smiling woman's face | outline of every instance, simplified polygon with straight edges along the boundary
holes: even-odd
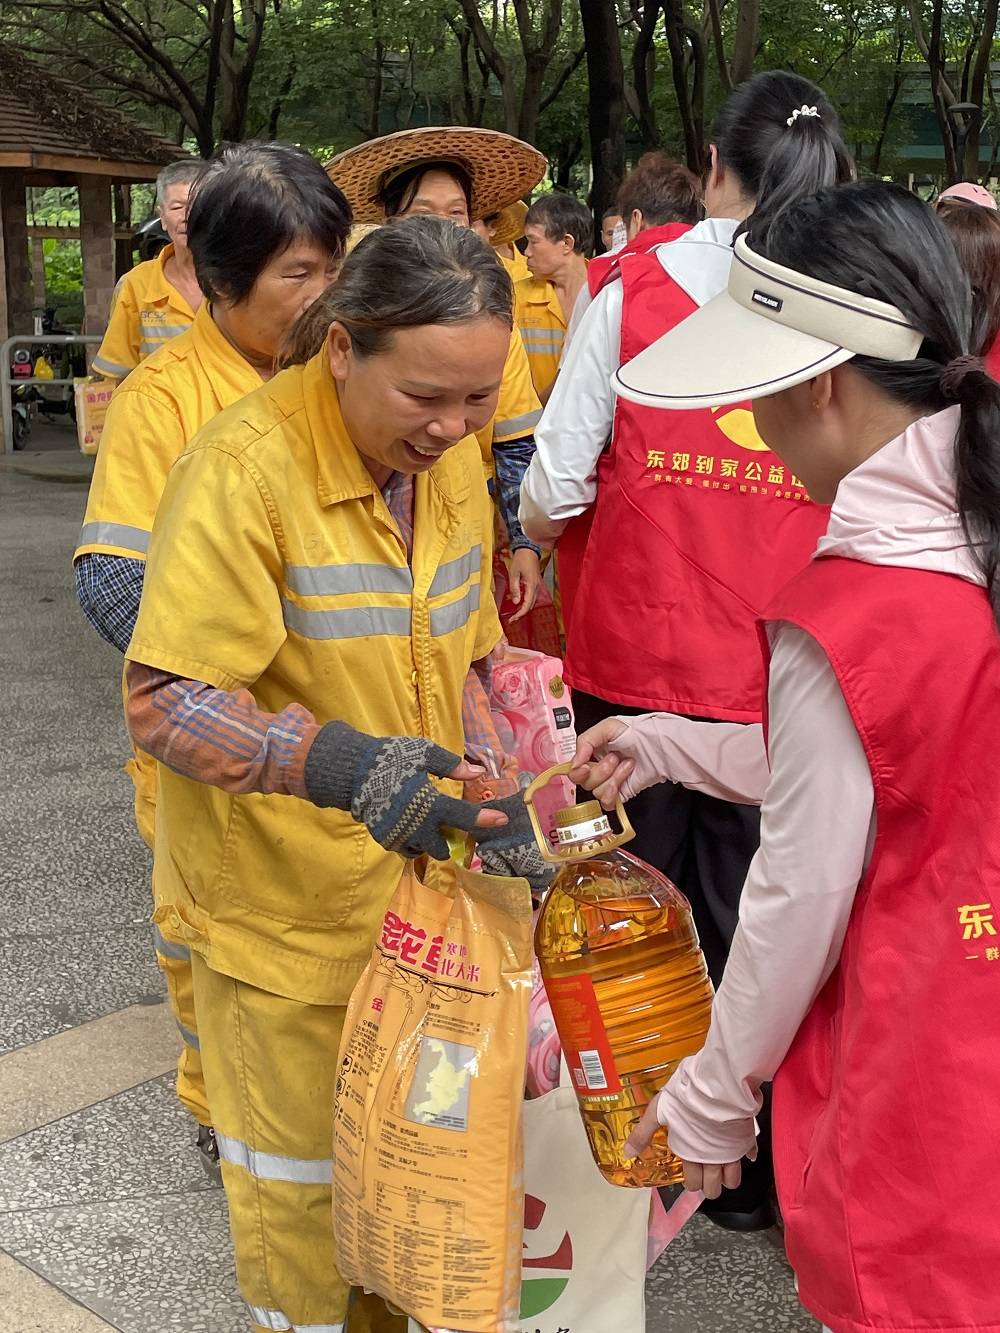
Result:
[[[367,358],[355,354],[348,331],[337,322],[332,325],[328,340],[329,359],[347,429],[378,485],[382,486],[394,471],[413,474],[428,470],[448,448],[486,425],[494,414],[512,331],[502,319],[484,314],[460,322],[407,328],[392,336],[383,350]]]

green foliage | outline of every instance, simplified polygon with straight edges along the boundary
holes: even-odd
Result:
[[[27,0],[0,0],[0,39],[9,40],[166,135],[203,148],[234,124],[242,137],[277,137],[303,144],[324,157],[374,134],[430,123],[477,123],[500,128],[508,115],[498,77],[478,50],[460,0],[198,0],[45,0],[36,7]],[[914,39],[910,0],[763,0],[755,68],[787,68],[819,81],[841,111],[847,139],[867,162],[876,154],[881,172],[903,169],[899,151],[911,140],[912,121],[928,103],[925,60]],[[584,190],[588,175],[586,70],[582,64],[545,106],[559,75],[582,50],[577,0],[563,0],[562,25],[544,77],[542,105],[531,132],[552,163],[552,181]],[[524,39],[517,21],[527,10],[536,42],[552,0],[479,0],[479,15],[516,88],[525,84]],[[661,19],[650,60],[654,71],[651,102],[662,147],[679,154],[684,141]],[[959,81],[985,0],[943,0],[946,54]],[[710,0],[686,0],[685,16],[705,47],[705,124],[726,94],[712,32]],[[643,0],[607,0],[617,5],[627,83]],[[231,49],[213,74],[208,57],[210,20],[222,11],[233,37]],[[740,0],[717,0],[724,45],[731,56]],[[1000,117],[991,98],[985,109],[984,143],[1000,137]],[[628,132],[630,158],[642,151],[633,96]],[[250,89],[243,112],[230,85],[243,66]],[[105,16],[134,23],[139,36],[128,42]],[[933,0],[911,0],[927,25]],[[262,25],[259,52],[252,41],[254,19]]]
[[[83,286],[83,268],[79,241],[47,239],[42,242],[45,261],[46,296],[51,302],[81,291]]]

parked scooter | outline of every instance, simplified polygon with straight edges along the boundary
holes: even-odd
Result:
[[[34,370],[31,353],[24,347],[15,349],[11,366],[12,396],[12,412],[13,450],[19,451],[24,449],[31,431],[32,419],[32,407],[34,399],[34,386],[18,382],[32,377]]]

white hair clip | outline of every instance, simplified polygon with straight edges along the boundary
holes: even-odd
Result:
[[[799,117],[821,118],[820,114],[816,106],[803,106],[794,110],[791,116],[787,119],[786,123],[790,128]]]

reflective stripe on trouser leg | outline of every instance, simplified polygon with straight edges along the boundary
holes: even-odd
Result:
[[[205,1081],[219,1143],[239,1285],[256,1330],[298,1330],[308,1333],[339,1329],[347,1315],[348,1289],[337,1273],[332,1221],[331,1148],[336,1057],[346,1008],[305,1005],[269,993],[211,970],[196,951],[192,963]]]
[[[201,1125],[212,1125],[212,1119],[205,1090],[197,1022],[195,1009],[190,950],[187,946],[165,938],[158,927],[154,926],[154,945],[157,961],[167,983],[168,1001],[183,1042],[177,1066],[176,1092],[180,1101]]]

